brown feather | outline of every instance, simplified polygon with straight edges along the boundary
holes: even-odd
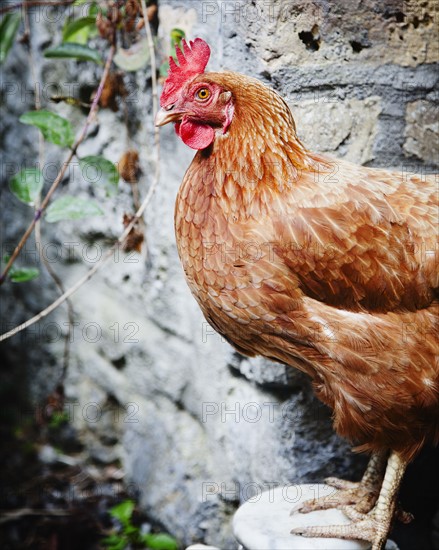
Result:
[[[203,82],[211,82],[232,93],[235,114],[226,134],[217,136],[211,147],[197,153],[187,172],[177,197],[175,223],[179,254],[190,287],[209,323],[242,353],[267,356],[303,370],[311,376],[318,397],[333,409],[335,430],[358,444],[358,450],[392,449],[411,460],[426,441],[439,442],[439,305],[438,301],[439,269],[437,192],[433,178],[404,177],[400,174],[364,167],[308,152],[297,138],[293,118],[283,99],[258,81],[235,73],[208,73],[196,78]]]

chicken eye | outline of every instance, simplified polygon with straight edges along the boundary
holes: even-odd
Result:
[[[196,92],[196,97],[201,100],[205,100],[209,98],[210,96],[210,92],[208,88],[202,88]]]

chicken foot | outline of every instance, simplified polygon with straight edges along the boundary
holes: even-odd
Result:
[[[380,490],[385,471],[387,455],[386,451],[374,453],[371,457],[365,472],[360,482],[353,482],[332,477],[324,480],[326,484],[337,489],[337,491],[327,496],[308,500],[295,507],[291,512],[291,514],[296,512],[307,513],[312,511],[330,509],[328,508],[340,508],[344,506],[354,505],[357,512],[365,513],[369,512],[374,506],[379,495]]]
[[[382,550],[386,542],[393,518],[395,514],[397,493],[407,464],[397,453],[392,452],[389,458],[379,497],[373,509],[367,514],[359,512],[352,506],[345,506],[340,508],[353,523],[345,525],[301,527],[292,529],[291,533],[308,537],[335,538],[353,540],[357,539],[372,542],[372,550]],[[409,520],[408,513],[405,519]]]

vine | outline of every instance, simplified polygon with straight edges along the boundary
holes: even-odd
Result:
[[[145,65],[145,59],[150,62],[152,79],[153,117],[158,110],[157,69],[153,37],[150,22],[156,17],[157,7],[152,2],[148,7],[144,0],[129,0],[125,2],[118,0],[108,0],[100,5],[96,2],[87,3],[88,13],[83,17],[67,20],[63,30],[63,42],[57,46],[46,49],[44,55],[50,58],[70,58],[103,64],[100,52],[87,44],[88,38],[95,33],[110,44],[100,81],[83,128],[75,141],[73,130],[69,121],[50,111],[42,109],[36,96],[36,109],[21,115],[20,122],[35,126],[41,131],[40,144],[45,140],[69,148],[69,152],[52,184],[42,200],[40,196],[43,186],[43,176],[40,170],[35,168],[24,168],[11,178],[10,187],[18,199],[34,207],[34,217],[10,256],[3,258],[6,264],[0,277],[0,285],[9,278],[12,282],[26,282],[38,276],[38,269],[25,267],[16,268],[14,264],[25,244],[43,219],[50,224],[66,219],[78,219],[91,215],[104,215],[99,205],[91,201],[68,195],[52,200],[52,196],[65,176],[71,162],[76,156],[82,168],[91,166],[102,175],[108,195],[113,196],[117,190],[119,174],[131,174],[133,187],[134,200],[137,210],[134,215],[125,215],[124,220],[125,229],[113,245],[92,268],[66,291],[53,271],[51,276],[62,293],[57,299],[34,317],[1,335],[0,341],[7,339],[42,319],[67,300],[100,269],[118,248],[139,250],[144,237],[139,234],[139,225],[156,189],[159,178],[160,145],[158,129],[154,131],[155,170],[149,190],[142,202],[139,198],[133,166],[138,160],[137,152],[126,152],[127,167],[117,167],[104,157],[94,156],[78,158],[77,149],[88,136],[88,132],[100,106],[109,102],[107,87],[111,87],[111,66],[115,61],[121,69],[136,70]],[[21,16],[16,13],[7,13],[1,21],[2,37],[0,45],[1,61],[5,61],[19,28]],[[60,5],[58,2],[37,3],[33,2],[22,2],[7,7],[17,9],[35,5]],[[177,29],[172,38],[176,45],[185,34]],[[122,47],[122,41],[127,42],[127,34],[132,47],[127,50]],[[74,6],[86,5],[86,0],[75,0]],[[138,32],[145,27],[146,39],[141,39]],[[71,103],[75,103],[75,98],[56,98]],[[162,75],[166,73],[166,63],[159,68]],[[29,24],[25,29],[29,34]]]
[[[125,102],[124,73],[141,69],[149,63],[151,70],[152,104],[152,117],[156,115],[158,108],[158,74],[163,76],[166,66],[157,67],[151,23],[156,19],[157,7],[154,1],[136,0],[66,0],[47,2],[31,0],[2,7],[0,13],[5,14],[0,22],[0,64],[4,64],[22,28],[23,33],[19,40],[26,47],[31,77],[35,88],[34,109],[21,114],[18,122],[38,128],[38,167],[23,167],[9,179],[9,189],[17,199],[33,209],[32,219],[10,254],[3,256],[4,267],[0,277],[0,284],[26,283],[41,275],[36,267],[15,265],[29,237],[34,236],[40,255],[40,259],[60,294],[54,301],[36,315],[0,336],[1,342],[32,325],[66,302],[69,328],[65,337],[64,362],[60,382],[49,398],[56,404],[50,421],[56,423],[64,398],[63,386],[69,359],[69,334],[74,320],[71,296],[92,277],[119,250],[140,252],[144,238],[143,217],[156,190],[160,175],[160,144],[158,128],[154,129],[154,168],[147,192],[143,198],[137,185],[139,178],[139,152],[131,149],[125,152],[118,164],[100,155],[79,156],[78,149],[85,140],[92,138],[92,128],[100,108],[114,108],[117,96]],[[135,213],[124,214],[124,230],[93,267],[71,286],[66,289],[62,280],[44,256],[42,231],[46,224],[60,223],[65,220],[80,220],[89,216],[105,215],[101,205],[89,198],[83,199],[65,191],[64,187],[73,158],[79,162],[83,178],[93,183],[87,176],[89,169],[100,175],[100,183],[110,200],[117,196],[120,176],[131,185]],[[101,78],[89,103],[72,96],[54,96],[50,99],[56,103],[65,102],[73,107],[88,108],[88,113],[81,129],[76,134],[69,120],[44,107],[38,85],[32,41],[32,26],[29,19],[29,9],[40,6],[67,6],[86,8],[81,17],[67,17],[62,30],[62,42],[44,50],[44,57],[61,60],[72,59],[102,66]],[[110,513],[116,523],[112,532],[102,541],[105,547],[120,550],[129,546],[145,546],[159,550],[173,550],[178,547],[175,539],[165,534],[143,533],[132,521],[134,502],[126,501],[110,509]],[[48,142],[68,150],[55,178],[46,191],[42,168],[45,160],[45,147]],[[105,61],[100,53],[106,49]],[[118,66],[118,72],[112,71],[114,65]]]

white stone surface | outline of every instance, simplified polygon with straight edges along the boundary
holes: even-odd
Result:
[[[328,538],[307,538],[290,534],[292,528],[302,526],[347,524],[351,521],[339,510],[333,509],[313,512],[306,514],[297,513],[290,515],[291,510],[300,503],[306,500],[331,494],[336,489],[322,484],[305,484],[299,485],[281,486],[271,490],[261,493],[241,506],[235,514],[233,521],[233,533],[246,550],[365,550],[370,549],[370,544],[363,541],[352,541]],[[392,541],[386,545],[386,550],[398,550]]]

